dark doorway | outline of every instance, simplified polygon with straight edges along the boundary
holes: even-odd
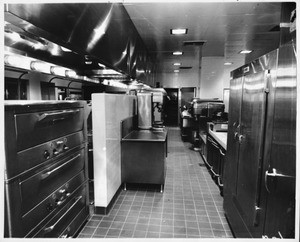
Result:
[[[181,95],[181,103],[180,107],[186,106],[188,109],[191,105],[191,102],[192,100],[195,96],[195,87],[184,87],[180,89]]]
[[[165,115],[166,113],[165,120],[165,124],[168,126],[178,126],[178,116],[179,112],[178,107],[178,88],[165,88],[166,92],[167,92],[168,98],[166,102],[166,110]]]

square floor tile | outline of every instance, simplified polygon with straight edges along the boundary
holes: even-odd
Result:
[[[198,166],[204,163],[198,152],[190,149],[191,144],[187,142],[182,142],[180,135],[180,129],[173,127],[168,127],[168,157],[166,161],[167,170],[164,188],[164,192],[160,194],[160,187],[156,185],[138,184],[127,184],[127,191],[121,190],[108,215],[98,215],[94,214],[79,234],[77,238],[185,238],[233,238],[231,231],[224,214],[223,207],[223,197],[221,197],[219,189],[213,180],[210,173],[205,166]]]

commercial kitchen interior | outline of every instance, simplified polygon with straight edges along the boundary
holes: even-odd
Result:
[[[239,239],[243,238],[299,240],[299,186],[296,141],[298,125],[296,23],[297,1],[182,1],[170,2],[148,1],[36,3],[7,3],[2,4],[4,28],[3,60],[4,100],[3,153],[4,169],[3,224],[1,238],[54,238],[141,239],[145,238],[190,239]]]

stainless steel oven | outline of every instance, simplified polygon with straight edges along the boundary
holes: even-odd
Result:
[[[88,201],[87,150],[87,132],[85,116],[86,103],[82,101],[70,102],[63,101],[59,102],[41,102],[7,101],[5,105],[5,153],[6,157],[5,168],[5,237],[73,237],[89,215]]]

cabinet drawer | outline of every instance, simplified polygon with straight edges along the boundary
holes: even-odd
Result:
[[[17,151],[20,151],[57,138],[76,132],[83,129],[84,119],[84,108],[76,108],[74,109],[65,109],[48,111],[44,111],[31,113],[19,114],[15,114],[15,125],[17,141]]]
[[[87,192],[87,186],[86,184],[79,189],[78,189],[67,204],[48,222],[34,237],[42,237],[55,238],[59,237],[71,222],[80,212],[85,206],[88,206],[86,201],[87,197],[86,198]]]
[[[59,187],[71,179],[74,175],[79,173],[84,168],[85,152],[84,148],[54,164],[49,166],[43,170],[35,174],[27,179],[19,183],[20,190],[20,194],[22,202],[22,208],[23,214],[27,212]]]

